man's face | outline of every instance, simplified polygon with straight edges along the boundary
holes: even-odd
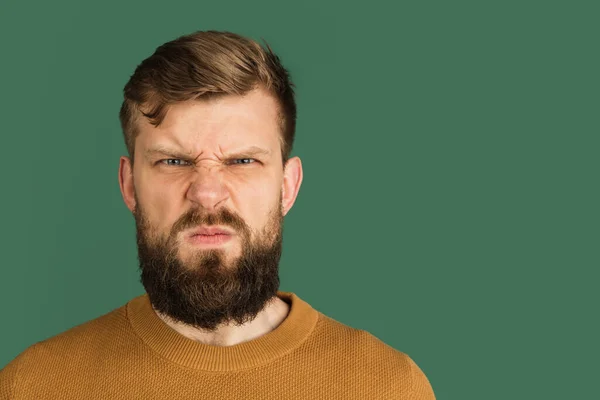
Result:
[[[283,216],[292,205],[282,203],[282,195],[293,200],[296,194],[289,194],[291,186],[298,188],[282,167],[277,101],[261,89],[243,96],[228,96],[208,101],[192,101],[171,105],[161,126],[155,128],[144,117],[138,121],[140,132],[136,140],[135,165],[132,171],[133,200],[126,194],[128,185],[126,166],[121,165],[122,189],[135,217],[142,282],[156,310],[179,321],[211,331],[220,323],[232,322],[240,324],[251,320],[275,295],[279,285],[278,268],[282,245]],[[231,234],[224,241],[215,244],[206,236],[193,236],[200,227],[223,228]]]

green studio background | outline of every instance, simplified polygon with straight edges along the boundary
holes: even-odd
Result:
[[[295,292],[320,311],[345,324],[368,331],[412,357],[428,375],[438,399],[538,399],[591,398],[598,374],[598,206],[599,202],[598,127],[598,3],[593,1],[514,1],[326,2],[80,1],[26,2],[5,0],[0,3],[1,85],[1,241],[0,304],[2,318],[0,368],[30,345],[115,309],[143,291],[138,275],[134,220],[121,199],[117,178],[119,156],[126,154],[118,121],[123,86],[137,65],[161,43],[198,29],[228,30],[268,41],[290,70],[297,87],[299,118],[294,154],[303,160],[304,179],[296,204],[285,220],[284,253],[281,262],[282,290]]]

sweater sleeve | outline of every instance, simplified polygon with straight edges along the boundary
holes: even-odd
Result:
[[[429,381],[427,377],[414,361],[409,357],[409,362],[411,373],[412,393],[411,400],[435,400],[435,396],[433,390]]]

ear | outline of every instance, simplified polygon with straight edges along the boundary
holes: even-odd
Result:
[[[296,199],[302,182],[303,176],[302,164],[299,156],[288,159],[285,165],[282,189],[282,201],[283,215],[286,215],[292,207]]]
[[[136,204],[134,192],[133,175],[133,166],[130,159],[125,156],[120,157],[119,174],[119,183],[122,196],[127,207],[133,214]]]

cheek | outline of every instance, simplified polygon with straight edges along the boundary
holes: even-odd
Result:
[[[162,183],[156,184],[146,185],[143,191],[139,191],[138,195],[143,199],[139,199],[142,204],[146,217],[150,219],[152,225],[162,233],[168,231],[179,216],[178,211],[181,206],[181,199],[174,193],[176,187]]]
[[[279,210],[281,206],[279,201],[281,188],[271,181],[262,185],[252,186],[247,186],[237,191],[235,195],[235,206],[239,209],[240,215],[253,230],[260,232],[270,220],[274,208]]]

